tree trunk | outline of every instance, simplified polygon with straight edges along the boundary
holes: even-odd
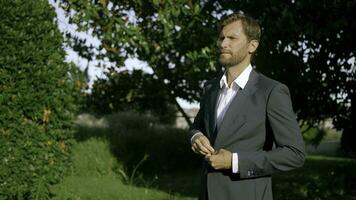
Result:
[[[346,127],[344,129],[341,140],[342,149],[348,153],[355,153],[356,151],[356,104],[355,106],[356,100],[356,93],[352,91],[351,96],[351,113],[350,118],[348,122]]]
[[[192,123],[189,116],[185,113],[184,109],[180,106],[176,99],[174,101],[178,109],[182,114],[184,118],[189,126],[190,128],[192,124]]]

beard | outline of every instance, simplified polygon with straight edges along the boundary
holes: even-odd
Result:
[[[228,53],[227,55],[226,53],[224,54],[220,53],[219,59],[219,63],[225,67],[229,68],[230,67],[240,64],[243,60],[244,61],[247,55],[239,54],[235,55],[237,54]]]

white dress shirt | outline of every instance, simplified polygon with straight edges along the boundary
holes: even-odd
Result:
[[[220,81],[220,92],[217,104],[217,114],[216,119],[218,131],[223,120],[225,114],[235,96],[240,89],[244,89],[249,79],[250,74],[252,70],[252,66],[250,64],[249,66],[245,68],[243,72],[237,77],[235,79],[231,84],[230,87],[228,86],[226,72],[223,76]],[[238,153],[232,153],[232,172],[234,173],[238,173]]]
[[[250,63],[239,76],[235,78],[235,80],[231,83],[230,87],[228,86],[226,72],[225,73],[222,77],[220,81],[220,90],[218,99],[217,104],[217,113],[216,117],[217,127],[219,129],[222,122],[225,114],[229,106],[237,93],[240,89],[244,89],[249,79],[250,74],[252,70],[252,67]],[[232,153],[232,172],[234,173],[238,173],[238,153]],[[192,140],[199,133],[195,133],[191,139]]]
[[[235,79],[231,84],[229,88],[227,81],[226,72],[225,73],[222,77],[220,81],[220,91],[218,100],[217,105],[217,117],[216,115],[218,129],[219,129],[224,116],[230,104],[237,93],[239,89],[243,89],[247,83],[249,79],[250,74],[252,70],[252,66],[250,64],[249,66],[245,68],[243,72],[237,77]]]

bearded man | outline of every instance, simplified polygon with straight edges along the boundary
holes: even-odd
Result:
[[[273,200],[272,190],[271,175],[276,172],[286,171],[303,166],[305,158],[305,147],[292,105],[289,91],[287,86],[277,81],[271,79],[255,71],[251,65],[251,58],[258,47],[262,30],[256,20],[241,13],[236,13],[228,16],[222,21],[218,44],[220,52],[219,61],[225,68],[224,74],[206,83],[204,87],[200,103],[200,109],[190,129],[190,135],[192,150],[204,157],[202,187],[199,199],[204,200]]]

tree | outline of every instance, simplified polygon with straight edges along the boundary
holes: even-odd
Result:
[[[188,123],[190,123],[189,117],[185,113],[176,101],[176,96],[191,101],[199,99],[199,92],[204,80],[208,75],[212,76],[216,69],[212,51],[214,51],[215,42],[211,42],[215,36],[216,30],[211,28],[216,26],[216,20],[213,16],[207,17],[199,14],[202,12],[200,6],[191,2],[181,1],[161,3],[158,1],[149,2],[143,1],[102,1],[98,2],[78,1],[64,1],[62,5],[68,11],[74,10],[76,14],[70,16],[70,20],[78,26],[78,30],[93,30],[93,35],[101,41],[101,45],[96,49],[99,53],[96,55],[96,59],[109,58],[110,61],[116,63],[117,68],[121,68],[125,59],[131,56],[136,56],[141,60],[146,61],[153,70],[154,74],[148,78],[154,85],[155,91],[159,91],[159,95],[164,94],[168,98],[168,102],[172,105],[176,105],[186,118]],[[86,46],[84,41],[74,36],[72,39],[73,46],[83,55],[92,55],[90,47]],[[133,21],[129,20],[130,16],[127,12],[132,9],[137,20]]]
[[[79,108],[81,90],[83,85],[81,75],[76,66],[64,62],[63,38],[56,24],[54,11],[46,0],[17,0],[11,1],[1,0],[0,15],[0,133],[0,153],[1,157],[0,176],[0,199],[48,199],[50,195],[49,186],[58,182],[70,163],[70,147],[73,142],[73,134],[72,119]]]
[[[174,124],[176,116],[171,114],[178,112],[169,104],[170,100],[165,90],[157,90],[157,86],[161,85],[159,81],[151,77],[152,75],[144,73],[140,70],[135,70],[132,72],[125,71],[118,73],[112,68],[107,74],[106,72],[107,78],[103,79],[98,79],[93,86],[90,97],[88,96],[87,106],[93,111],[98,114],[109,114],[121,111],[130,111],[135,110],[141,113],[150,114],[156,117],[159,122],[163,124]]]
[[[355,23],[352,13],[356,6],[355,1],[335,1],[329,0],[314,2],[306,0],[294,1],[281,1],[273,0],[259,1],[255,0],[215,1],[208,0],[202,1],[183,0],[171,1],[155,0],[151,2],[147,1],[125,1],[103,0],[99,1],[63,0],[62,4],[64,9],[73,14],[69,16],[72,22],[79,26],[79,30],[93,30],[93,35],[102,42],[98,49],[97,59],[107,57],[120,68],[124,60],[131,55],[147,62],[153,70],[154,76],[161,83],[157,86],[157,90],[166,91],[172,103],[178,97],[191,101],[199,99],[199,93],[205,80],[209,79],[218,72],[222,72],[222,68],[215,62],[217,31],[217,23],[220,17],[232,11],[243,10],[258,19],[263,28],[263,37],[255,61],[258,70],[288,85],[291,91],[295,110],[302,125],[314,126],[326,119],[332,118],[336,129],[345,129],[350,126],[353,131],[355,122],[351,120],[351,108],[354,101],[355,75],[354,41]],[[92,50],[76,37],[71,38],[78,51],[85,55]],[[352,136],[346,131],[343,136]]]

